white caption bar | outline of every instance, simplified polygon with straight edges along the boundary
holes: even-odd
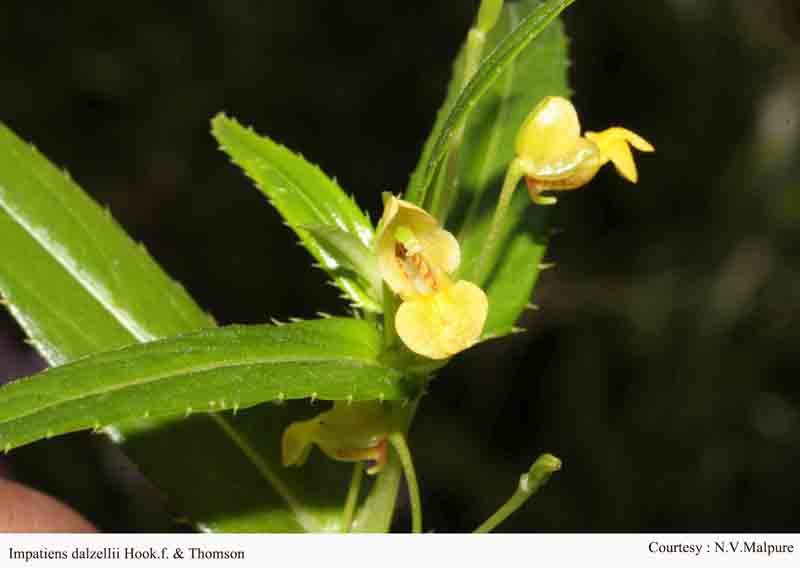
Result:
[[[99,535],[27,534],[0,534],[0,567],[61,566],[65,567],[168,566],[188,565],[249,567],[302,566],[390,568],[416,566],[448,566],[491,568],[498,565],[531,566],[568,566],[573,563],[584,566],[612,565],[616,568],[688,563],[729,568],[757,566],[800,566],[800,534],[534,534],[454,535],[435,534],[415,535],[165,535],[103,534]]]

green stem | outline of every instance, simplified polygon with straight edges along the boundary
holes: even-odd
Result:
[[[507,212],[514,191],[517,185],[524,175],[524,167],[520,159],[514,158],[508,168],[491,225],[473,276],[473,281],[481,286],[485,277],[484,271],[488,268],[486,265],[488,260],[494,252],[499,238],[503,220]]]
[[[343,512],[342,521],[342,532],[349,533],[351,530],[354,516],[364,472],[364,467],[362,462],[357,462],[354,466],[350,484]]]
[[[482,0],[479,10],[475,27],[485,32],[490,31],[496,24],[500,16],[504,4],[503,0]]]
[[[464,55],[464,62],[461,79],[458,89],[462,90],[477,72],[482,54],[486,43],[486,36],[496,24],[501,14],[504,4],[503,0],[482,0],[475,23],[468,33]],[[444,183],[443,187],[432,195],[429,211],[444,227],[449,211],[451,197],[455,192],[458,181],[458,167],[460,159],[460,152],[464,137],[468,116],[468,112],[454,130],[450,138]]]
[[[359,510],[354,522],[354,529],[358,532],[388,532],[396,505],[401,475],[401,467],[397,452],[390,452],[386,466],[378,475],[370,491]],[[396,415],[396,429],[402,432],[408,431],[418,406],[419,398],[405,405],[398,403],[385,403],[395,405]]]
[[[441,224],[445,224],[449,208],[450,199],[458,182],[458,166],[460,158],[460,152],[466,130],[467,116],[465,116],[453,133],[450,140],[449,154],[446,166],[446,180],[442,190],[434,193],[431,206],[431,214],[439,220]],[[460,87],[462,89],[474,75],[477,70],[486,40],[486,33],[473,26],[468,33],[465,52],[464,63]]]
[[[418,483],[410,451],[406,442],[405,435],[401,432],[395,432],[389,436],[389,440],[398,456],[402,465],[408,488],[410,499],[412,519],[412,533],[421,533],[422,529],[422,515],[421,502]]]
[[[395,326],[395,315],[399,305],[399,299],[384,281],[383,286],[383,308],[384,312],[383,325],[384,351],[391,351],[399,339]]]
[[[486,42],[486,36],[495,26],[502,12],[504,0],[482,0],[475,23],[468,33],[464,56],[464,62],[459,90],[463,89],[477,72]],[[432,197],[430,209],[431,214],[444,226],[450,209],[450,200],[455,191],[458,184],[458,169],[461,147],[464,139],[468,114],[466,114],[453,132],[449,142],[449,147],[443,188],[439,191],[435,191]]]
[[[486,41],[486,32],[474,27],[468,32],[464,67],[462,77],[462,88],[471,80],[478,68],[480,60]]]
[[[518,488],[507,502],[473,532],[478,533],[486,533],[490,532],[517,510],[547,482],[552,474],[561,468],[561,460],[550,454],[543,454],[534,463],[528,472],[520,477]]]

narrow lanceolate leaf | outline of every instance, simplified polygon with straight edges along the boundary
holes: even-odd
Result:
[[[138,418],[162,417],[249,407],[262,402],[306,398],[329,400],[405,400],[413,394],[402,380],[399,372],[378,362],[382,339],[375,327],[364,321],[339,317],[278,326],[232,326],[146,343],[89,356],[0,387],[0,448],[7,450],[42,438],[88,428],[99,429],[110,424]]]
[[[107,349],[138,341],[145,341],[214,325],[210,317],[200,310],[184,290],[164,273],[141,247],[131,240],[111,218],[109,213],[98,206],[64,173],[53,166],[4,126],[0,126],[0,292],[38,350],[54,365],[94,351]]]
[[[363,281],[370,298],[374,299],[381,304],[382,292],[382,282],[377,263],[377,258],[372,248],[368,247],[354,235],[331,225],[307,225],[302,228],[322,246],[336,257],[344,274],[348,270],[354,278],[358,278]]]
[[[516,132],[530,111],[544,96],[555,95],[568,96],[567,72],[568,68],[567,41],[560,22],[556,21],[545,30],[517,56],[470,114],[461,154],[458,203],[461,210],[453,212],[453,227],[462,244],[461,276],[474,282],[477,259],[482,252],[505,172],[514,155]],[[492,258],[488,259],[485,280],[476,283],[485,288],[489,297],[490,310],[483,334],[488,337],[509,333],[529,302],[540,270],[550,232],[548,218],[552,210],[532,204],[525,188],[520,186],[515,194],[504,221],[502,236]],[[507,4],[502,18],[487,40],[490,45],[524,20],[526,9],[534,11],[535,0]]]
[[[426,195],[435,179],[439,167],[447,154],[449,140],[457,127],[477,104],[482,97],[508,68],[522,51],[545,30],[550,23],[575,0],[546,0],[527,13],[517,26],[509,33],[508,31],[483,60],[475,74],[461,91],[444,118],[434,125],[430,144],[426,146],[422,159],[412,178],[410,186],[405,197],[415,203],[422,204],[426,202]]]
[[[373,311],[380,311],[380,298],[374,297],[369,275],[360,274],[347,268],[347,259],[341,257],[338,251],[306,230],[305,226],[329,226],[350,234],[357,239],[367,248],[371,248],[374,230],[368,218],[334,181],[328,177],[316,166],[306,161],[303,157],[241,125],[233,119],[221,114],[212,119],[212,132],[223,150],[256,184],[298,235],[302,243],[355,306]]]
[[[0,126],[0,294],[37,349],[51,365],[58,365],[91,353],[116,349],[134,343],[198,330],[215,325],[178,284],[172,282],[142,248],[136,245],[102,208],[90,199],[71,179],[4,126]],[[281,432],[291,420],[310,417],[311,406],[290,407],[256,407],[233,416],[229,413],[197,414],[181,420],[145,419],[128,422],[106,430],[147,476],[165,495],[172,510],[188,517],[206,531],[268,531],[338,530],[348,471],[330,460],[320,460],[311,466],[289,470],[281,466],[279,450]]]

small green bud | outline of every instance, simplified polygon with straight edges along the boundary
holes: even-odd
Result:
[[[560,459],[548,453],[540,456],[532,465],[528,473],[523,475],[520,480],[520,490],[527,494],[532,494],[544,485],[549,479],[553,473],[561,469],[562,465]]]

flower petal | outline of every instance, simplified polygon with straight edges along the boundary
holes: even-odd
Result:
[[[379,224],[375,239],[379,270],[383,278],[392,290],[404,298],[412,297],[418,293],[413,283],[398,262],[396,256],[397,232],[401,227],[411,232],[421,246],[422,254],[431,267],[448,273],[454,271],[460,263],[460,247],[454,236],[440,227],[438,221],[424,210],[410,203],[388,194],[385,198],[384,214]]]
[[[300,466],[305,463],[311,450],[312,444],[319,428],[319,422],[318,417],[310,420],[295,422],[285,429],[282,438],[282,462],[284,466]]]
[[[418,238],[423,244],[426,259],[433,265],[436,266],[448,274],[454,272],[460,264],[461,259],[460,246],[457,240],[452,233],[438,227],[436,230],[426,234],[420,234]]]
[[[591,159],[597,152],[597,146],[580,137],[580,124],[576,110],[570,101],[562,97],[546,97],[530,113],[519,130],[516,143],[516,155],[526,164],[526,173],[530,176],[538,178],[542,177],[560,179],[570,176],[579,165]]]
[[[642,151],[650,152],[654,151],[653,146],[641,137],[626,129],[619,127],[612,127],[598,133],[588,132],[584,136],[597,145],[601,154],[613,163],[618,173],[623,177],[634,183],[638,181],[638,174],[629,144]]]
[[[416,353],[432,359],[442,359],[452,356],[474,344],[481,334],[488,312],[488,300],[482,289],[468,281],[460,281],[434,294],[421,296],[404,302],[397,311],[395,322],[397,333],[409,349]]]
[[[377,472],[385,459],[385,440],[393,428],[393,417],[390,406],[374,401],[349,402],[337,401],[331,409],[309,420],[295,422],[289,425],[284,432],[282,442],[282,460],[284,466],[295,465],[304,465],[314,443],[329,457],[339,461],[357,461],[368,460],[376,462],[376,466],[370,469],[370,473]]]

